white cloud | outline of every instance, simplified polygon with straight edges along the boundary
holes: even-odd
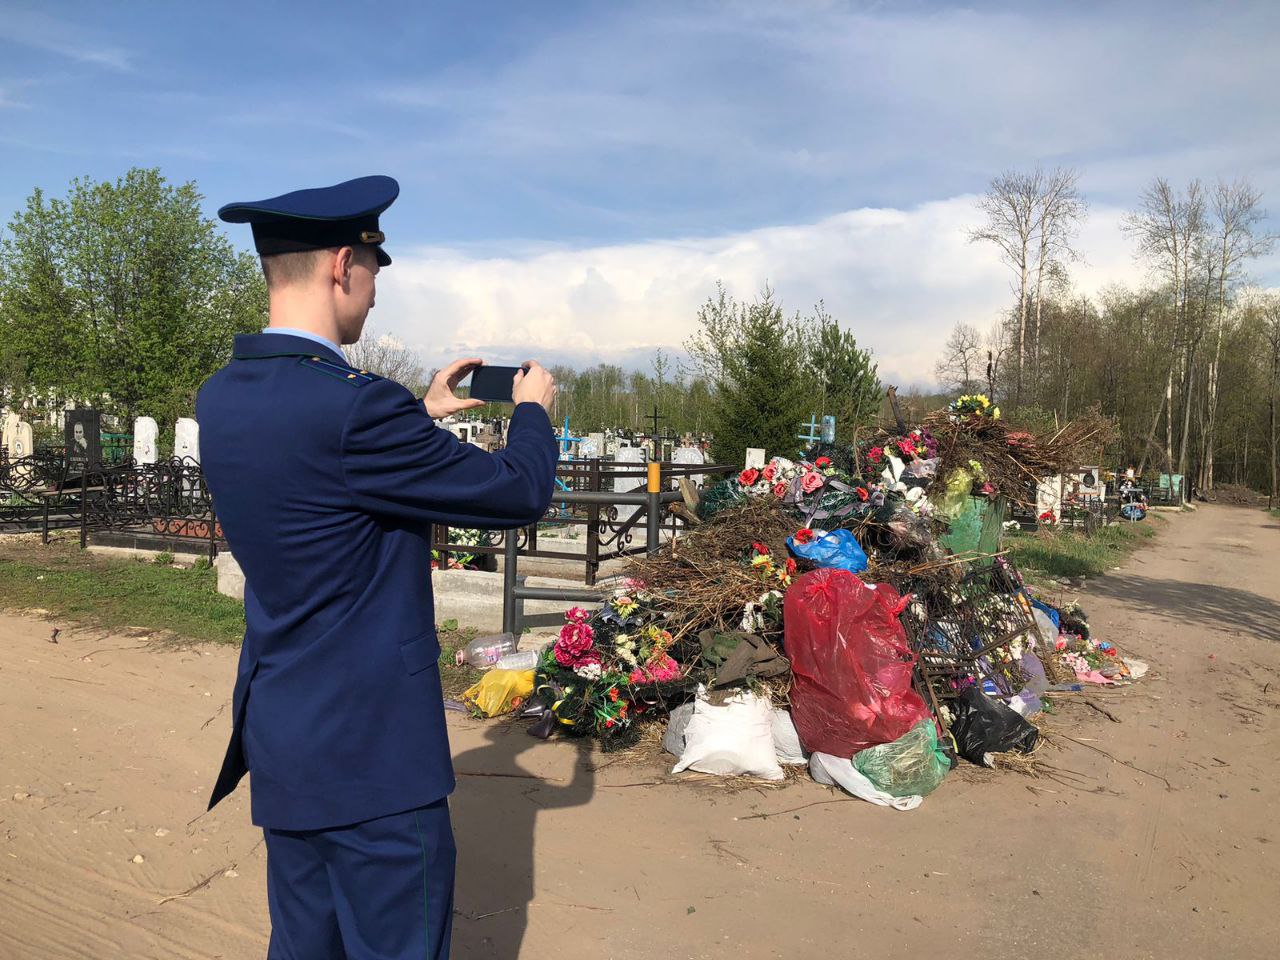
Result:
[[[676,353],[694,329],[696,310],[722,279],[732,296],[750,299],[768,282],[789,312],[807,313],[817,299],[876,354],[884,379],[904,385],[930,382],[934,360],[951,327],[959,320],[987,327],[1010,302],[1009,273],[989,247],[968,243],[965,232],[976,220],[973,196],[962,196],[905,209],[858,209],[805,224],[769,227],[709,238],[661,240],[580,248],[523,249],[504,256],[478,256],[454,249],[432,248],[394,253],[395,263],[380,276],[375,321],[379,329],[396,334],[433,364],[473,353],[499,363],[528,359],[643,363],[656,348]],[[1093,212],[1077,244],[1086,259],[1072,268],[1077,287],[1090,294],[1113,282],[1138,283],[1143,276],[1119,227],[1122,211],[1104,208]]]

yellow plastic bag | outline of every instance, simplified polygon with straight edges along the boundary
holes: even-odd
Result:
[[[968,469],[961,467],[954,470],[946,477],[945,490],[941,497],[934,498],[935,513],[949,520],[955,520],[963,511],[968,503],[975,475]]]
[[[493,717],[512,711],[522,704],[533,691],[534,670],[519,671],[513,670],[491,670],[463,694],[462,701],[485,717]]]

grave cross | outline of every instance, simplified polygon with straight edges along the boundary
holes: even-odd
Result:
[[[804,432],[798,435],[798,439],[806,442],[805,450],[809,449],[821,436],[819,425],[816,416],[811,414],[810,423],[801,425]]]
[[[560,459],[565,460],[573,459],[570,452],[572,443],[579,442],[584,438],[569,435],[569,417],[566,415],[564,419],[562,433],[558,438],[558,442],[561,448]]]
[[[653,409],[653,413],[645,419],[650,419],[652,426],[651,436],[652,446],[652,452],[655,460],[661,459],[661,441],[658,430],[658,421],[669,419],[664,416],[660,416],[658,412],[658,408],[655,402]]]

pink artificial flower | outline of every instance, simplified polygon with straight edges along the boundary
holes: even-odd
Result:
[[[635,592],[643,591],[646,587],[645,582],[639,578],[626,577],[623,582],[625,587],[628,591]]]
[[[764,480],[772,484],[776,478],[777,468],[773,462],[764,467],[762,472]]]
[[[573,607],[565,612],[565,618],[568,623],[579,623],[584,622],[588,619],[589,615],[585,610],[579,607]]]
[[[869,460],[874,463],[878,463],[882,460],[884,451],[882,447],[876,446],[870,449],[867,455]]]
[[[777,498],[781,499],[787,494],[789,486],[786,482],[779,482],[773,486],[772,492]]]
[[[554,654],[557,662],[564,666],[570,667],[579,665],[584,655],[591,651],[595,634],[590,626],[584,622],[567,623],[560,631],[560,636],[554,646]]]
[[[636,669],[628,676],[631,683],[637,685],[670,681],[679,679],[681,674],[679,664],[666,654],[659,659]]]
[[[815,491],[823,486],[825,481],[824,477],[820,474],[814,471],[809,471],[802,476],[801,485],[803,492],[807,494]]]
[[[1061,651],[1059,650],[1064,650],[1067,646],[1067,640],[1060,638],[1055,641],[1055,649]]]
[[[907,456],[914,456],[916,451],[914,446],[909,439],[902,439],[897,442],[897,446],[902,453]]]

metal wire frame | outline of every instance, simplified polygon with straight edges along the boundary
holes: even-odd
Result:
[[[976,565],[952,581],[922,580],[904,585],[902,589],[915,594],[915,600],[903,611],[902,619],[911,648],[917,653],[916,687],[929,702],[937,718],[946,726],[945,703],[958,697],[967,685],[991,681],[1003,698],[1016,694],[1027,680],[1016,660],[1005,655],[1006,649],[1021,638],[1027,645],[1039,635],[1031,607],[1012,568],[1006,564]]]

